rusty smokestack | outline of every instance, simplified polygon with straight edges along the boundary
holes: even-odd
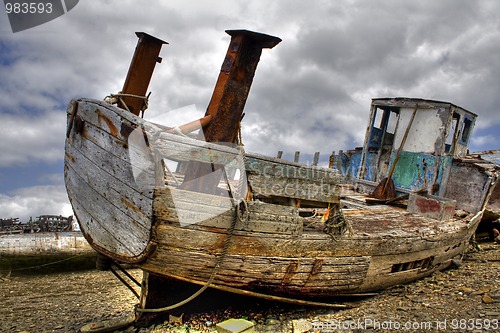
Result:
[[[272,48],[281,42],[281,38],[246,30],[227,30],[226,32],[232,37],[211,99],[204,117],[210,117],[210,121],[206,127],[202,129],[204,138],[208,142],[236,143],[238,133],[243,111],[263,48]],[[220,180],[215,177],[203,177],[224,166],[213,166],[209,164],[192,162],[188,164],[183,184],[180,188],[206,193],[214,193]]]
[[[248,95],[263,48],[272,48],[282,41],[280,38],[260,33],[244,30],[227,30],[226,32],[232,37],[211,99],[206,112],[205,116],[211,116],[211,120],[204,132],[206,142],[223,142],[234,143],[238,132],[239,124]]]
[[[146,99],[126,95],[142,96],[145,97],[156,63],[161,63],[162,58],[159,55],[162,45],[168,43],[143,32],[136,32],[137,37],[139,38],[121,94],[123,94],[122,99],[125,105],[120,101],[118,104],[119,107],[126,109],[138,116],[143,108]]]

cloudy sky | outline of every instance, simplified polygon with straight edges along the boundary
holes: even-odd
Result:
[[[500,1],[427,0],[417,1],[377,0],[301,1],[193,1],[81,0],[70,12],[52,21],[29,30],[13,33],[4,9],[0,10],[0,218],[19,217],[23,220],[43,214],[72,214],[65,191],[63,179],[63,163],[66,120],[65,109],[73,97],[102,98],[121,89],[137,42],[134,32],[144,31],[170,43],[162,48],[163,63],[157,65],[150,87],[152,93],[146,118],[168,113],[172,125],[178,125],[203,116],[211,96],[230,38],[224,31],[228,29],[248,29],[281,37],[283,41],[272,50],[264,50],[245,109],[243,140],[247,151],[274,155],[281,149],[289,159],[297,149],[305,159],[318,150],[325,157],[333,150],[353,148],[362,144],[371,98],[404,96],[450,101],[479,115],[470,148],[474,151],[499,148],[500,128]]]

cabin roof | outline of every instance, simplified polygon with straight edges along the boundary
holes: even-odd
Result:
[[[372,98],[372,104],[375,105],[387,106],[402,107],[413,107],[417,102],[421,106],[426,106],[434,108],[441,106],[449,107],[453,106],[454,107],[462,110],[466,112],[475,117],[478,115],[464,108],[450,102],[418,98],[396,97],[389,97],[387,98]]]

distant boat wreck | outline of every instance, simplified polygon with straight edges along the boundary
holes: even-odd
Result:
[[[73,216],[65,217],[58,215],[41,215],[34,220],[30,219],[27,223],[20,222],[19,218],[10,218],[0,219],[0,276],[9,274],[15,271],[21,271],[26,273],[43,272],[55,269],[81,269],[94,267],[96,254],[85,239],[80,231],[73,230]]]
[[[65,217],[61,215],[40,215],[34,221],[31,217],[28,222],[21,222],[19,218],[0,218],[0,234],[32,233],[43,232],[70,231],[74,231],[73,221],[74,222],[73,216]]]
[[[158,303],[150,301],[158,291],[150,276],[171,278],[238,293],[286,301],[311,300],[327,297],[364,294],[416,280],[448,267],[459,260],[467,248],[489,202],[499,199],[492,197],[499,172],[497,164],[466,154],[476,119],[475,114],[451,103],[413,98],[373,98],[363,147],[333,156],[330,167],[324,168],[246,152],[237,144],[243,109],[262,48],[271,48],[280,41],[276,37],[239,30],[228,32],[232,38],[207,114],[198,123],[201,132],[192,136],[193,124],[174,128],[157,125],[138,116],[144,110],[143,99],[138,107],[125,106],[124,98],[146,93],[134,91],[130,71],[123,91],[117,98],[118,106],[85,98],[73,100],[68,107],[68,127],[65,151],[65,178],[67,191],[82,232],[95,251],[113,261],[135,265],[146,272],[145,280],[152,282],[142,289],[140,312]],[[164,43],[141,32],[136,55],[145,47]],[[142,62],[156,61],[157,52],[148,59],[133,59],[131,72]]]

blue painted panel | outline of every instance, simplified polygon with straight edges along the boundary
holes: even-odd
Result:
[[[378,154],[374,153],[368,153],[366,157],[365,166],[366,170],[364,179],[367,180],[371,181],[375,181],[376,180],[377,168],[376,166]]]
[[[347,155],[342,153],[341,160],[341,172],[344,177],[348,179],[357,178],[361,161],[362,154],[360,150],[359,152],[358,152]],[[365,175],[364,179],[374,181],[376,176],[377,171],[374,165],[377,161],[377,153],[368,153],[366,157],[365,166]]]
[[[357,153],[355,153],[350,156],[343,154],[342,157],[342,169],[341,171],[343,176],[347,178],[353,178],[357,177],[358,174],[361,157],[361,152]]]
[[[369,148],[378,148],[381,144],[381,140],[383,133],[381,129],[374,127],[371,128],[370,136],[369,145],[368,143]]]

